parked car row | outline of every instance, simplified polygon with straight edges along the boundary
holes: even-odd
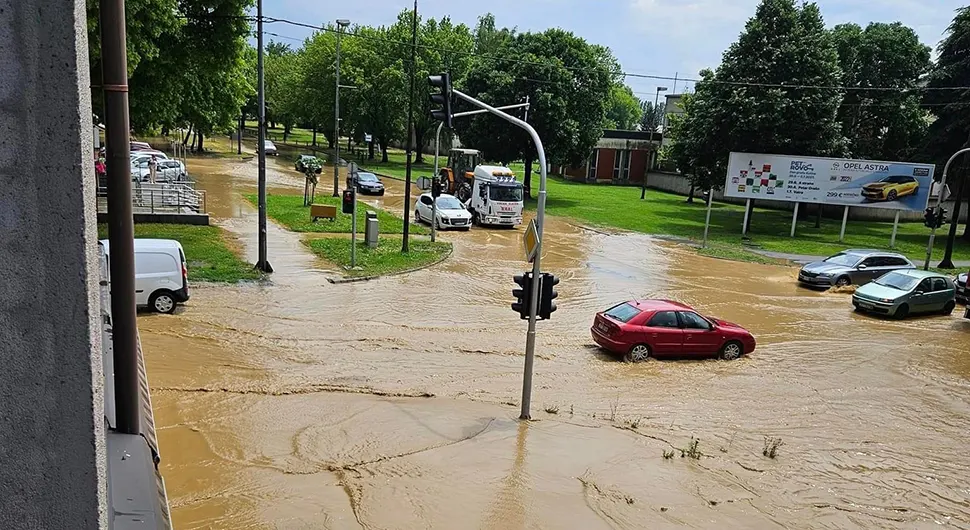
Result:
[[[849,249],[825,259],[805,265],[799,272],[798,279],[800,283],[811,286],[840,287],[851,285],[859,285],[852,297],[852,303],[856,311],[873,313],[902,318],[918,313],[934,313],[951,314],[958,301],[967,302],[966,273],[952,279],[940,273],[919,270],[911,261],[901,254],[867,249]]]

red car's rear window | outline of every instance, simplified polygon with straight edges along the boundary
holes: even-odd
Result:
[[[607,310],[604,314],[610,318],[623,323],[626,323],[642,312],[640,310],[630,304],[625,302],[611,308]]]

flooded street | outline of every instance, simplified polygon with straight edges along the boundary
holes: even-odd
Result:
[[[421,272],[360,283],[330,285],[330,266],[309,253],[296,235],[270,222],[269,259],[276,271],[266,284],[194,287],[191,301],[178,315],[144,315],[138,319],[151,383],[164,474],[176,528],[279,529],[342,528],[970,528],[970,457],[964,451],[970,416],[970,324],[959,306],[953,317],[917,317],[901,322],[854,314],[847,293],[819,293],[796,286],[796,269],[711,259],[643,235],[600,233],[559,218],[546,218],[544,269],[560,276],[558,308],[551,321],[539,322],[531,422],[518,422],[526,323],[510,310],[512,275],[526,270],[519,231],[482,229],[440,235],[456,247],[451,259]],[[596,311],[630,298],[672,298],[748,328],[759,339],[756,352],[737,361],[660,360],[627,365],[593,347],[588,328]],[[249,261],[256,261],[256,211],[242,196],[255,192],[256,161],[208,158],[189,162],[214,221],[240,237]],[[267,162],[270,193],[302,194],[303,178],[282,159]],[[403,214],[403,183],[385,178],[388,196],[361,200]],[[762,455],[766,436],[783,440],[775,460]],[[693,437],[698,438],[699,460],[680,456]],[[332,192],[332,173],[324,170],[317,194]]]

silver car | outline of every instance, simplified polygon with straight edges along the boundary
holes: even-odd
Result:
[[[824,260],[810,263],[804,266],[799,272],[799,282],[808,285],[828,287],[833,286],[863,285],[889,272],[897,270],[916,269],[915,265],[903,255],[889,252],[865,249],[848,249]]]
[[[970,306],[970,288],[968,288],[968,273],[965,272],[959,275],[953,280],[956,290],[956,300],[959,302]]]

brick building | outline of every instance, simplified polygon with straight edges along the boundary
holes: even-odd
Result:
[[[572,179],[589,182],[623,184],[638,184],[642,182],[647,172],[652,165],[662,138],[662,134],[645,131],[613,130],[604,130],[603,135],[596,145],[591,155],[584,164],[577,166],[561,166],[552,169]]]

